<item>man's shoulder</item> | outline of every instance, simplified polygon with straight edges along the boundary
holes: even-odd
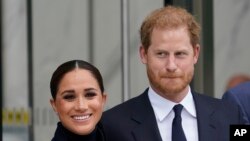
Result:
[[[238,85],[237,86],[232,88],[227,91],[230,93],[234,93],[232,94],[237,93],[235,94],[242,93],[240,94],[244,93],[245,95],[245,93],[249,94],[250,88],[250,82],[245,82],[243,83],[242,83]]]
[[[213,113],[213,117],[219,119],[223,119],[225,123],[245,123],[245,122],[242,117],[242,113],[238,105],[225,100],[220,99],[211,97],[210,96],[202,95],[199,94],[195,96],[194,97],[196,105],[199,110],[197,111],[205,111],[209,113]],[[205,113],[203,112],[202,112],[203,114]]]
[[[136,103],[141,102],[142,98],[145,95],[143,94],[142,94],[138,96],[130,99],[113,107],[104,112],[104,115],[112,113],[113,114],[118,113],[120,114],[125,113],[123,114],[130,112],[132,108],[133,109],[134,108]]]
[[[204,94],[195,93],[194,96],[195,101],[196,103],[200,103],[207,106],[207,107],[216,108],[218,110],[225,109],[227,110],[231,108],[232,109],[238,110],[236,109],[238,109],[237,105],[235,105],[227,101],[220,99],[214,97],[208,96]]]
[[[219,103],[222,101],[220,99],[216,98],[213,97],[208,95],[195,92],[191,92],[193,93],[193,96],[195,101],[199,101],[206,102],[204,101],[211,103]]]

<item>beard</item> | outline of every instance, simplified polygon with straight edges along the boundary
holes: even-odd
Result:
[[[190,83],[193,77],[194,71],[192,71],[192,70],[186,73],[182,72],[181,73],[171,72],[160,72],[157,74],[153,71],[148,68],[147,71],[147,73],[151,86],[156,92],[164,97],[174,96],[184,91]]]

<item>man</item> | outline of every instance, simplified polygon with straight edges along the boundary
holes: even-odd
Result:
[[[250,81],[248,81],[243,83],[242,83],[232,88],[227,90],[224,94],[222,98],[223,100],[227,100],[240,106],[241,109],[243,113],[244,117],[244,119],[250,123]]]
[[[240,113],[237,107],[232,106],[215,99],[200,95],[190,89],[189,85],[193,77],[194,71],[194,65],[197,63],[200,50],[199,39],[200,28],[193,16],[183,9],[169,6],[164,8],[158,9],[149,15],[142,24],[140,32],[141,37],[140,56],[143,63],[145,64],[150,85],[141,95],[117,106],[105,112],[102,120],[107,140],[112,141],[174,141],[176,137],[181,137],[185,140],[194,141],[229,141],[229,125],[241,123]]]
[[[230,89],[231,88],[235,87],[240,84],[244,82],[250,81],[250,76],[249,76],[245,74],[235,74],[237,75],[233,75],[228,81],[226,86],[226,90]]]

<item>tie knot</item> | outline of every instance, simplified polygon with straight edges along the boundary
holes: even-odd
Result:
[[[174,106],[173,109],[175,113],[176,116],[180,116],[181,114],[181,110],[182,112],[183,106],[180,104],[178,104]]]

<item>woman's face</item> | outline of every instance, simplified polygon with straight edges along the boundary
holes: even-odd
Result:
[[[67,73],[66,73],[62,79],[59,84],[58,89],[55,100],[51,98],[51,104],[54,110],[57,114],[64,127],[65,127],[72,132],[76,134],[82,135],[86,135],[90,133],[94,130],[96,125],[100,119],[103,111],[104,105],[106,101],[106,95],[102,93],[99,86],[97,80],[93,76],[88,70],[80,69],[76,69]]]

